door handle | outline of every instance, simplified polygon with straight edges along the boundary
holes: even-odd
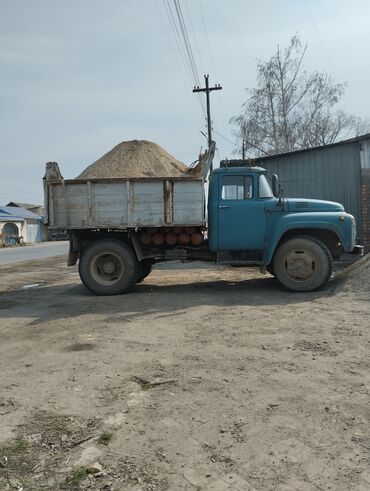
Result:
[[[223,209],[230,208],[230,206],[226,205],[219,205],[219,209]]]

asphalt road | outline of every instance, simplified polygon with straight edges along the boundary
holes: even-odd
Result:
[[[4,248],[0,248],[0,264],[6,264],[30,260],[34,260],[44,258],[67,254],[68,252],[68,241],[58,241],[56,242],[48,242],[32,245]]]

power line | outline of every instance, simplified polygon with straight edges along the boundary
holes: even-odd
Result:
[[[190,81],[192,81],[192,77],[191,70],[182,45],[179,31],[170,5],[168,0],[164,0],[164,5],[167,16],[172,30],[174,35],[175,41],[179,51],[186,72],[188,76]]]
[[[184,87],[187,91],[188,85],[187,81],[186,83],[186,78],[188,74],[177,58],[174,44],[172,40],[169,32],[163,15],[161,9],[160,5],[159,0],[156,0],[157,6],[161,19],[164,28],[172,53],[175,63],[181,78],[183,82]],[[197,108],[195,102],[192,97],[190,99],[193,107],[196,112]],[[191,83],[191,78],[190,81]]]
[[[226,141],[232,144],[234,146],[232,147],[238,148],[238,146],[237,141],[234,142],[232,141],[228,138],[222,134],[214,130],[213,130],[215,134],[216,134],[221,137]]]
[[[198,0],[200,15],[202,23],[205,42],[207,49],[213,72],[213,76],[218,80],[218,77],[214,59],[208,34],[206,25],[206,21],[202,3],[202,0]],[[216,107],[218,107],[221,121],[225,121],[224,114],[224,110],[222,101],[222,97],[218,98]]]
[[[197,38],[196,34],[192,20],[192,15],[191,17],[190,10],[188,0],[185,0],[185,4],[187,13],[187,17],[188,17],[191,29],[191,31],[193,35],[194,43],[199,60],[200,64],[205,69],[205,65],[202,54],[197,41]]]
[[[181,6],[178,0],[174,0],[174,4],[179,23],[184,42],[184,44],[188,57],[194,78],[195,83],[199,84],[199,77],[198,73],[193,54],[192,47],[191,47],[188,35],[187,30],[183,16]]]
[[[325,47],[315,22],[306,0],[303,0],[307,11],[313,26],[316,33],[325,57],[329,65],[332,72],[335,73],[335,71],[332,64]]]
[[[183,20],[181,8],[176,2],[176,0],[173,0],[174,8],[172,8],[169,0],[163,0],[163,2],[170,25],[184,66],[192,85],[195,85],[199,79],[197,75],[197,71],[190,43],[187,36],[186,26]],[[201,98],[198,98],[201,111],[205,118],[205,110],[204,103]],[[175,21],[177,17],[178,22]]]
[[[182,36],[185,48],[188,58],[189,64],[191,68],[193,76],[194,85],[198,85],[200,84],[199,80],[199,76],[196,64],[194,58],[192,47],[190,43],[184,18],[179,0],[173,0]],[[205,116],[205,108],[203,100],[200,97],[200,101],[202,108],[203,113]]]
[[[218,78],[217,75],[215,67],[214,59],[213,58],[210,44],[206,26],[204,13],[202,5],[201,0],[199,0],[199,4],[202,22],[204,32],[208,51],[212,67],[214,73],[213,74],[215,78]]]

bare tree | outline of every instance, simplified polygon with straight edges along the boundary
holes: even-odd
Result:
[[[339,110],[335,112],[334,107],[343,95],[347,84],[335,83],[329,75],[318,72],[308,73],[304,70],[303,62],[308,46],[302,47],[299,37],[296,35],[291,38],[289,46],[282,51],[279,46],[274,56],[267,62],[259,62],[257,66],[257,76],[258,88],[248,90],[249,98],[242,106],[242,113],[229,121],[237,127],[235,133],[244,143],[245,150],[254,156],[274,154],[332,143],[339,140],[357,135],[370,130],[370,123]]]

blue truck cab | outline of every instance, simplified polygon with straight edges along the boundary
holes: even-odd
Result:
[[[355,218],[346,212],[341,204],[329,201],[283,197],[277,184],[277,177],[274,176],[274,193],[270,183],[266,170],[260,167],[245,166],[241,167],[234,166],[233,161],[223,161],[220,168],[213,171],[210,176],[208,204],[208,227],[209,249],[216,254],[218,264],[241,265],[258,265],[272,273],[286,288],[297,291],[310,291],[318,288],[331,277],[333,260],[345,253],[362,253],[362,247],[355,246],[356,236]]]

